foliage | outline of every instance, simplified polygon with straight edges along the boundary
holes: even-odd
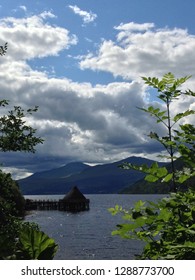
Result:
[[[186,117],[194,114],[195,110],[187,110],[184,112],[172,116],[171,108],[170,107],[172,102],[176,100],[183,95],[188,96],[195,97],[195,93],[190,90],[183,92],[180,88],[191,76],[187,76],[179,79],[176,79],[172,73],[168,73],[160,80],[157,78],[143,78],[146,84],[158,90],[158,97],[165,105],[166,110],[162,110],[159,108],[155,108],[150,105],[147,109],[143,108],[138,108],[156,118],[157,123],[164,125],[167,131],[167,135],[161,137],[155,132],[150,132],[149,137],[161,143],[167,152],[168,155],[162,156],[171,161],[171,172],[168,171],[166,167],[159,167],[157,163],[155,163],[149,167],[146,165],[138,166],[127,163],[122,164],[121,167],[127,169],[133,169],[141,171],[147,174],[144,180],[151,182],[155,182],[159,180],[167,183],[171,181],[170,191],[176,192],[178,183],[182,184],[191,177],[195,175],[195,164],[194,160],[195,146],[195,127],[191,124],[186,123],[178,124],[178,122],[182,120]],[[183,170],[178,172],[175,168],[174,162],[176,158],[181,158],[184,164]],[[176,123],[178,128],[174,130]]]
[[[25,200],[20,191],[19,188],[18,184],[12,179],[10,174],[5,173],[0,170],[0,195],[1,201],[7,202],[6,203],[6,207],[8,211],[9,208],[9,213],[12,215],[21,217],[24,216],[25,210]]]
[[[22,231],[20,231],[19,236],[19,241],[18,245],[19,249],[17,252],[17,259],[33,259],[46,260],[53,259],[57,249],[57,245],[55,244],[54,240],[50,238],[43,232],[39,230],[36,230],[32,228],[28,227],[24,227]]]
[[[44,143],[42,138],[34,136],[37,130],[27,125],[25,119],[27,115],[31,115],[39,109],[36,105],[34,108],[29,109],[25,112],[20,106],[14,106],[13,110],[8,111],[8,114],[0,117],[0,150],[4,152],[9,151],[14,151],[35,152],[35,146],[40,143]],[[0,100],[0,106],[3,107],[9,105],[8,100]]]
[[[127,211],[118,205],[114,208],[110,208],[110,212],[114,215],[120,213],[122,214],[125,221],[125,223],[118,225],[118,229],[112,232],[113,235],[118,235],[123,238],[143,240],[146,244],[142,254],[137,257],[143,259],[188,259],[195,260],[195,192],[188,191],[185,193],[173,193],[168,197],[163,199],[157,203],[149,202],[147,203],[140,200],[131,209]]]
[[[42,232],[41,232],[36,224],[23,222],[22,218],[25,213],[25,202],[24,198],[20,192],[17,183],[12,179],[10,174],[3,173],[0,169],[0,259],[52,259],[57,248],[57,246],[52,239]]]
[[[37,259],[48,260],[53,258],[57,250],[57,245],[54,240],[44,233],[39,229],[37,224],[32,223],[24,222],[18,218],[11,216],[7,217],[7,223],[5,223],[0,231],[0,260],[3,259],[3,260],[14,259],[20,260]]]
[[[17,235],[19,225],[21,218],[18,217],[24,217],[25,207],[25,201],[19,190],[17,183],[12,179],[10,174],[3,173],[0,169],[0,259],[6,256],[11,255],[15,246],[15,239]]]
[[[178,192],[178,183],[186,185],[190,178],[195,177],[195,129],[193,125],[187,123],[179,124],[177,129],[172,129],[180,120],[195,113],[192,109],[172,116],[170,108],[171,103],[182,95],[195,96],[193,92],[189,90],[184,92],[180,91],[180,87],[190,76],[178,79],[176,79],[173,74],[169,73],[160,80],[156,78],[143,78],[147,84],[157,89],[159,93],[158,98],[166,104],[166,110],[162,110],[151,106],[146,109],[141,109],[157,119],[157,123],[163,124],[167,130],[167,135],[160,137],[156,132],[150,132],[149,136],[162,144],[166,150],[171,164],[171,172],[165,167],[160,167],[157,163],[153,163],[149,168],[147,165],[138,166],[126,163],[121,166],[122,168],[139,170],[146,173],[145,180],[153,183],[158,181],[167,183],[172,182],[170,196],[155,203],[151,202],[146,203],[142,201],[138,201],[131,209],[125,210],[118,205],[108,210],[114,215],[121,213],[125,222],[117,226],[117,230],[113,231],[112,235],[119,235],[123,238],[136,239],[144,241],[146,245],[144,246],[142,254],[137,257],[144,259],[195,259],[195,192],[189,188],[186,192]],[[184,168],[178,171],[175,167],[175,159],[179,157],[182,162]]]
[[[0,197],[0,259],[5,259],[13,254],[15,250],[16,238],[17,238],[18,228],[20,221],[18,217],[12,216],[9,212],[10,206],[7,202]]]

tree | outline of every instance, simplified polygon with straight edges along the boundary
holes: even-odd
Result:
[[[167,129],[167,135],[160,137],[156,132],[150,132],[149,137],[158,141],[163,145],[168,154],[166,157],[171,161],[171,172],[168,171],[166,167],[159,167],[157,163],[154,163],[149,167],[145,165],[137,166],[127,163],[122,164],[122,168],[139,170],[147,174],[145,180],[152,183],[159,181],[168,183],[171,182],[170,190],[171,192],[169,196],[156,203],[139,201],[132,207],[128,210],[123,209],[122,207],[117,205],[109,210],[113,215],[122,214],[123,218],[126,222],[117,226],[117,230],[113,231],[112,235],[118,235],[123,238],[136,239],[144,241],[146,245],[144,246],[143,251],[138,257],[142,259],[195,259],[195,192],[189,188],[185,193],[178,191],[178,183],[187,185],[188,179],[195,176],[195,129],[193,125],[189,123],[180,123],[175,130],[175,126],[180,120],[195,113],[192,109],[172,116],[170,107],[171,103],[183,95],[195,97],[195,93],[190,90],[184,92],[180,89],[181,85],[189,79],[189,76],[177,80],[172,73],[168,73],[160,80],[156,78],[143,78],[147,85],[157,88],[158,94],[158,98],[166,104],[166,110],[162,110],[151,106],[146,109],[140,108],[144,111],[157,119],[157,123],[162,123]],[[176,170],[175,165],[175,159],[179,157],[182,161],[183,165],[183,170]]]

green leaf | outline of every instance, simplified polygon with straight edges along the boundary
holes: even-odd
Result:
[[[165,85],[163,81],[160,81],[158,85],[159,90],[162,91],[165,89]]]
[[[189,175],[181,174],[178,179],[177,181],[182,184],[183,183],[192,176]]]
[[[159,167],[157,162],[154,162],[153,164],[152,162],[151,169],[156,171]]]
[[[175,81],[175,76],[171,73],[170,72],[166,74],[163,76],[162,82],[167,85],[173,84]]]
[[[135,225],[138,229],[138,227],[143,227],[145,225],[147,218],[148,217],[142,216],[138,217],[135,221]]]
[[[159,168],[157,171],[157,175],[160,179],[161,178],[167,175],[168,171],[167,171],[166,167],[161,167],[163,168]]]
[[[176,122],[182,118],[190,115],[195,114],[195,111],[193,110],[188,110],[183,113],[179,113],[176,115],[174,115],[176,116],[172,119]]]
[[[166,115],[167,111],[162,111],[158,113],[159,118],[160,117],[164,116],[165,113]]]
[[[57,249],[57,245],[55,244],[54,240],[48,237],[44,232],[40,231],[30,228],[25,228],[20,232],[19,239],[21,250],[22,250],[26,253],[29,258],[29,259],[33,259],[46,260],[53,259],[55,253]]]
[[[146,203],[141,200],[140,200],[136,202],[134,206],[135,210],[138,211],[145,205],[145,204]]]
[[[148,112],[152,113],[154,111],[154,107],[153,106],[149,106],[148,108]]]
[[[149,174],[150,175],[146,175],[145,180],[149,182],[153,182],[151,183],[158,181],[159,178],[156,176]]]
[[[109,208],[108,210],[113,216],[117,214],[123,210],[121,206],[117,205],[116,204],[114,208]]]
[[[172,212],[170,211],[166,208],[165,208],[161,210],[158,216],[158,219],[162,219],[165,223],[166,222],[170,219],[171,216],[172,218]]]
[[[170,181],[173,177],[173,174],[171,173],[169,174],[165,177],[163,178],[162,182],[166,182],[166,183]]]

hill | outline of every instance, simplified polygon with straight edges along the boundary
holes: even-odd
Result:
[[[122,162],[128,162],[134,164],[147,164],[151,165],[153,161],[145,158],[137,157],[132,157],[113,163],[91,166],[81,163],[76,162],[74,163],[70,163],[62,167],[55,169],[47,171],[41,172],[36,173],[26,178],[19,180],[18,181],[21,190],[24,195],[41,194],[63,194],[69,191],[72,186],[77,185],[79,189],[82,193],[89,194],[103,194],[118,193],[128,186],[132,185],[137,181],[143,178],[145,176],[142,173],[134,170],[125,170],[118,167]]]

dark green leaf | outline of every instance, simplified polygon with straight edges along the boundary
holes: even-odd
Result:
[[[28,255],[30,259],[40,259],[44,260],[53,259],[55,253],[57,249],[57,245],[55,244],[54,240],[50,238],[44,233],[40,231],[35,230],[31,228],[25,228],[27,229],[23,229],[20,233],[19,240],[21,245],[21,249],[25,251]]]

